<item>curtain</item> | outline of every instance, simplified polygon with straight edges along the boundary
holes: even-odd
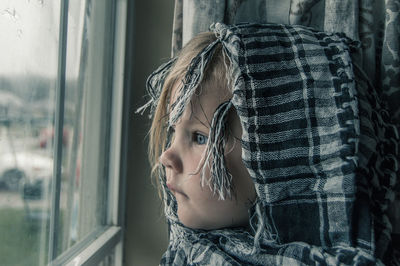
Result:
[[[333,32],[344,32],[348,37],[361,42],[361,54],[356,63],[361,66],[372,82],[385,104],[394,123],[400,128],[400,11],[400,0],[360,0],[356,1],[350,0],[211,0],[207,1],[191,0],[175,0],[175,6],[172,42],[172,56],[176,54],[187,41],[200,32],[207,31],[210,25],[215,22],[222,22],[226,24],[232,24],[245,22],[294,24],[308,26],[322,31]]]

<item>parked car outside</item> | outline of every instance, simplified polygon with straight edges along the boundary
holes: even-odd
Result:
[[[49,157],[38,153],[26,152],[8,152],[0,155],[0,186],[6,189],[13,191],[21,190],[22,194],[24,198],[42,198],[45,186],[49,186],[53,173],[53,159]]]

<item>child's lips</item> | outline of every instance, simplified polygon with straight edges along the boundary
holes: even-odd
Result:
[[[178,189],[176,186],[171,183],[168,183],[166,184],[169,189],[174,195],[175,197],[177,193],[178,193],[186,197],[188,196],[183,192],[184,191]]]

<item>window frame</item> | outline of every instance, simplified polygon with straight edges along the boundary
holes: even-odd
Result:
[[[128,22],[128,0],[113,0],[113,10],[111,10],[114,24],[111,38],[113,38],[112,80],[110,89],[112,90],[110,133],[109,137],[110,145],[109,149],[108,184],[106,214],[106,225],[91,233],[82,240],[58,256],[56,250],[58,224],[61,182],[61,160],[54,159],[54,179],[51,198],[52,202],[49,241],[49,253],[48,257],[49,265],[91,265],[99,263],[109,255],[113,254],[113,265],[122,265],[123,257],[123,244],[125,197],[126,153],[127,134],[129,99],[129,91],[126,85],[126,77],[123,73],[130,73],[126,69],[130,64],[125,53],[127,30],[132,22]],[[61,158],[64,118],[64,105],[66,73],[66,56],[69,0],[61,0],[60,9],[59,50],[59,58],[56,102],[57,106],[55,124],[55,137],[54,158]]]

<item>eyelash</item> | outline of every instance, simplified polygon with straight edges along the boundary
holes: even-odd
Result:
[[[206,144],[208,140],[208,136],[206,136],[203,134],[198,132],[194,132],[193,134],[192,132],[192,141],[198,145],[204,145]],[[171,136],[174,137],[175,131],[175,130],[174,126],[170,126],[169,129]]]
[[[208,139],[208,137],[200,133],[196,132],[194,133],[193,134],[193,142],[194,142],[198,145],[205,145],[207,143]],[[201,138],[201,142],[200,140]]]

